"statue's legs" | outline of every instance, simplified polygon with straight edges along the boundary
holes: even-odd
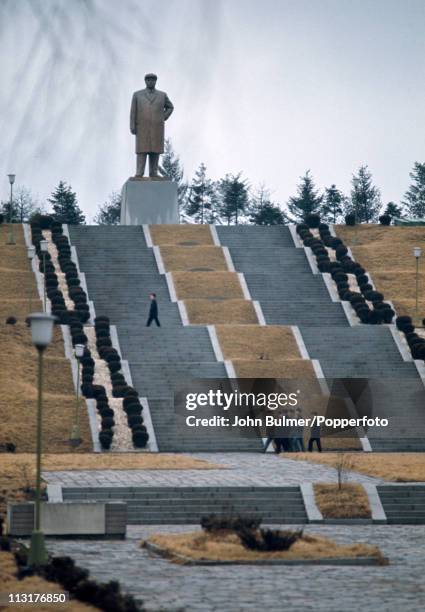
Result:
[[[152,177],[157,177],[158,175],[159,154],[160,153],[149,153],[149,176]]]
[[[136,164],[136,176],[143,176],[145,171],[147,157],[147,153],[138,153],[136,156],[137,159]]]

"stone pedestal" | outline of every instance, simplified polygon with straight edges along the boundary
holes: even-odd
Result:
[[[122,188],[121,225],[166,224],[178,224],[179,220],[177,198],[177,184],[170,180],[156,179],[135,179],[129,178]]]

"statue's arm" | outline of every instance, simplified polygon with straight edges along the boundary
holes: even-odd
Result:
[[[136,134],[137,122],[136,124],[137,108],[137,101],[136,94],[133,94],[131,106],[130,117],[130,131],[132,134]]]
[[[164,121],[165,121],[169,118],[172,113],[174,109],[174,107],[172,103],[166,94],[165,93],[164,112]]]

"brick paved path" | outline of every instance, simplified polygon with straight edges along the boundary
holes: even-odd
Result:
[[[337,475],[335,469],[323,465],[277,457],[272,453],[263,454],[239,453],[196,453],[191,456],[219,464],[228,469],[208,470],[105,470],[44,472],[43,476],[49,484],[57,483],[66,486],[122,486],[127,485],[154,486],[273,486],[294,485],[309,482],[336,482]],[[378,483],[380,480],[353,472],[347,475],[348,480],[363,483]]]

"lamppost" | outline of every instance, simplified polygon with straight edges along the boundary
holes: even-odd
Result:
[[[44,282],[43,303],[43,307],[45,313],[46,311],[47,306],[46,291],[46,253],[48,250],[48,241],[46,240],[40,240],[40,248],[42,252],[43,256],[43,276]]]
[[[10,185],[10,193],[9,216],[9,232],[7,245],[14,245],[16,244],[14,236],[13,225],[13,185],[15,181],[15,174],[8,174],[9,181]]]
[[[414,247],[413,252],[416,262],[416,291],[415,314],[415,322],[418,326],[419,322],[418,304],[419,288],[419,260],[421,256],[422,252],[421,248],[419,247]]]
[[[77,447],[81,443],[80,430],[79,405],[79,397],[80,375],[80,359],[84,354],[85,346],[82,344],[76,344],[74,348],[75,348],[75,355],[77,363],[77,389],[76,393],[75,414],[75,419],[70,439],[70,443],[72,447]]]
[[[35,505],[34,528],[31,537],[31,541],[28,559],[29,566],[38,566],[46,563],[48,556],[44,541],[44,535],[41,529],[41,467],[42,445],[42,412],[43,406],[42,399],[43,377],[43,352],[50,343],[52,339],[53,331],[53,325],[56,318],[45,313],[32,313],[28,318],[30,323],[33,345],[37,348],[38,354],[38,389],[37,412],[37,432],[36,455],[36,492]]]
[[[32,306],[32,261],[35,255],[35,247],[30,245],[27,249],[27,256],[29,261],[30,269],[29,275],[28,290],[28,311],[31,312]]]
[[[355,207],[354,208],[355,227],[354,229],[353,246],[357,244],[358,240],[358,188],[360,183],[360,179],[356,177],[353,178],[354,191],[355,195],[354,202]]]

